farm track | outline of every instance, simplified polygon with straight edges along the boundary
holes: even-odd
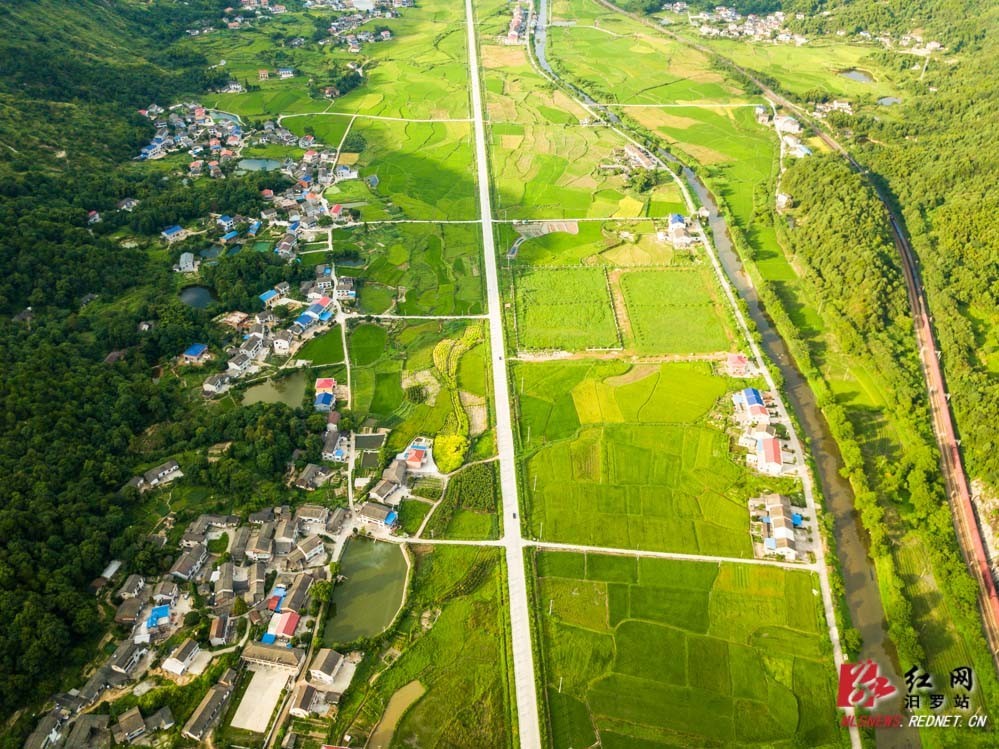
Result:
[[[797,454],[805,454],[794,423],[791,419],[782,394],[765,362],[763,352],[753,336],[739,303],[735,289],[719,260],[711,239],[702,233],[701,242],[733,313],[739,329],[757,365],[765,378],[768,389],[775,394],[775,402],[782,421],[787,425],[790,442]],[[837,669],[845,661],[829,577],[824,544],[820,543],[815,548],[816,559],[814,566],[818,578],[823,608],[835,665]],[[534,50],[533,44],[528,47],[538,53],[530,55],[533,67],[565,90],[574,100],[594,117],[601,118],[594,109],[579,100],[579,95],[588,96],[585,92],[561,80],[555,73],[542,71],[538,62],[544,50]],[[819,523],[820,509],[816,503],[814,481],[811,472],[807,470],[802,473],[802,486],[808,513]],[[686,183],[653,153],[657,166],[669,172],[681,191],[689,211],[694,212],[696,207]],[[631,134],[625,131],[623,123],[618,120],[609,127],[628,142],[643,147]],[[611,10],[651,26],[646,22],[604,0],[594,1]],[[849,727],[850,744],[853,749],[861,749],[862,745],[858,728]],[[546,19],[541,17],[534,28],[534,36],[543,35]]]
[[[999,595],[972,501],[968,478],[963,466],[953,414],[950,408],[943,369],[939,359],[936,338],[925,290],[920,277],[917,257],[907,237],[902,217],[883,188],[868,169],[858,162],[853,155],[801,107],[771,89],[750,72],[711,49],[688,40],[665,29],[657,30],[685,45],[709,55],[724,58],[740,74],[759,88],[768,99],[793,112],[829,147],[844,158],[854,171],[866,179],[883,206],[900,260],[920,355],[920,363],[928,396],[934,433],[940,453],[941,472],[946,486],[956,534],[966,564],[976,582],[984,632],[989,643],[994,665],[999,669]],[[642,23],[649,24],[604,0],[595,0],[605,7],[633,18]]]

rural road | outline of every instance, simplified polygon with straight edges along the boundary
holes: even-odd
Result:
[[[729,303],[735,319],[750,351],[766,382],[768,389],[773,393],[781,421],[788,430],[790,442],[796,455],[805,455],[804,449],[781,393],[774,380],[761,350],[751,332],[742,309],[739,305],[733,284],[726,274],[717,256],[715,248],[707,232],[701,234],[703,247]],[[825,544],[821,542],[814,546],[815,562],[812,566],[817,574],[823,607],[835,664],[837,669],[845,660],[835,613],[835,606],[827,567]],[[803,492],[807,510],[818,530],[821,507],[816,503],[814,483],[811,471],[807,470],[801,474]],[[692,214],[696,208],[686,184],[656,156],[652,154],[659,166],[668,172],[680,189],[688,209]],[[619,8],[606,0],[596,0],[603,6],[651,26],[649,22]],[[862,745],[857,727],[850,727],[849,734],[852,749],[860,749]],[[617,127],[611,128],[627,140],[643,148],[630,134]],[[575,97],[570,86],[566,93],[589,111],[593,111]],[[557,77],[556,83],[563,84]]]
[[[901,217],[884,189],[838,140],[813,119],[806,110],[773,90],[751,72],[724,57],[740,74],[757,86],[767,98],[795,114],[827,145],[845,159],[855,171],[866,179],[883,205],[901,263],[928,397],[934,431],[941,457],[941,470],[946,486],[958,540],[966,563],[979,588],[979,603],[985,631],[994,661],[999,665],[999,595],[975,513],[966,472],[963,467],[953,415],[949,403],[942,366],[938,357],[936,339],[926,294],[920,278],[916,256],[906,235]],[[668,36],[709,55],[718,55],[715,51],[660,28]],[[607,7],[623,12],[605,0],[597,0]]]
[[[474,128],[478,186],[488,306],[498,455],[509,594],[512,649],[517,708],[519,742],[522,749],[541,749],[541,739],[530,621],[530,604],[525,576],[524,547],[518,515],[518,499],[513,437],[503,330],[502,310],[493,227],[488,160],[483,112],[483,101],[478,58],[478,49],[472,0],[465,0],[471,99]]]

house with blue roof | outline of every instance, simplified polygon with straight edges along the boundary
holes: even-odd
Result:
[[[237,231],[233,230],[228,232],[222,236],[220,241],[224,244],[231,242],[238,238],[239,234]]]
[[[262,225],[260,221],[256,221],[252,223],[247,232],[248,236],[256,236],[260,229]]]
[[[232,216],[226,215],[221,215],[217,220],[217,224],[222,230],[227,232],[232,231],[235,227],[235,221]]]
[[[199,365],[205,362],[209,358],[208,345],[201,343],[195,343],[190,346],[183,352],[182,356],[185,363]]]
[[[271,289],[259,295],[258,297],[265,306],[265,307],[270,308],[275,305],[280,296],[276,290]]]
[[[324,412],[328,413],[334,405],[335,401],[333,394],[329,393],[321,393],[316,395],[314,402],[314,407],[317,412]]]
[[[179,224],[165,228],[161,233],[161,237],[169,243],[181,240],[185,237],[185,231]]]

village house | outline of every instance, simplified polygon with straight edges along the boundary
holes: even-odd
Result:
[[[117,723],[112,728],[112,734],[117,744],[130,743],[135,739],[146,733],[146,725],[144,720],[138,707],[133,707],[120,715]]]
[[[303,470],[295,484],[296,487],[308,491],[312,491],[324,485],[329,481],[333,474],[332,470],[324,466],[309,463]]]
[[[769,435],[768,436],[757,440],[757,444],[755,458],[755,463],[758,470],[767,475],[778,476],[783,473],[783,462],[781,449],[779,440],[775,436]]]
[[[279,645],[272,645],[259,642],[250,642],[244,649],[241,655],[241,659],[250,665],[261,665],[273,668],[285,669],[291,672],[296,672],[305,656],[305,652],[299,648],[290,648]]]
[[[118,599],[126,599],[136,597],[142,591],[145,584],[145,579],[140,575],[131,573],[117,592]]]
[[[114,621],[119,624],[130,626],[136,623],[144,605],[144,601],[139,598],[128,598],[118,606],[115,613]]]
[[[214,647],[220,647],[225,645],[228,641],[230,626],[230,618],[224,614],[220,616],[212,619],[209,631],[209,642]]]
[[[211,687],[194,712],[182,731],[182,735],[195,741],[201,742],[209,732],[216,719],[220,714],[231,696],[235,682],[235,672],[230,668],[219,682]]]
[[[358,296],[355,287],[355,278],[347,276],[342,276],[337,278],[336,287],[336,296],[338,300],[346,302],[354,302]]]
[[[141,659],[148,651],[148,647],[143,644],[136,644],[132,638],[127,638],[119,644],[107,665],[115,671],[126,675],[130,675],[132,671]]]
[[[224,372],[211,375],[204,381],[202,388],[204,396],[209,396],[225,393],[231,387],[232,377],[227,373]]]
[[[162,664],[163,670],[181,677],[187,671],[194,660],[200,652],[200,648],[197,642],[191,638],[187,638],[180,644]]]
[[[175,225],[164,229],[161,233],[161,237],[169,243],[179,241],[185,238],[186,234],[185,230],[180,225]]]
[[[325,704],[322,698],[322,693],[318,692],[315,688],[307,684],[300,684],[294,695],[290,712],[293,715],[300,718],[307,718],[314,713],[322,712],[325,708]]]
[[[210,357],[210,353],[206,344],[200,343],[195,343],[188,347],[182,354],[182,359],[185,364],[199,366],[208,361]]]
[[[268,561],[272,558],[273,552],[273,542],[274,524],[270,520],[262,524],[258,533],[252,544],[246,549],[246,558],[252,561],[259,562]]]
[[[770,420],[769,412],[764,402],[763,395],[757,388],[746,388],[733,394],[732,399],[736,409],[736,419],[745,424],[768,424]]]
[[[770,494],[763,497],[765,508],[765,514],[762,520],[765,531],[764,542],[764,550],[768,553],[778,554],[789,561],[794,561],[797,557],[797,552],[795,540],[795,529],[802,526],[802,516],[792,510],[788,497],[776,494]]]
[[[207,548],[203,544],[198,544],[192,548],[185,550],[171,568],[170,574],[181,580],[190,581],[197,575],[208,556]]]
[[[295,578],[285,597],[282,602],[282,610],[292,611],[301,615],[306,612],[306,606],[308,598],[308,591],[314,579],[310,574],[299,574]]]
[[[319,650],[314,658],[309,670],[309,676],[312,681],[327,685],[333,684],[337,675],[341,670],[345,662],[345,657],[337,651],[328,648],[324,648]]]
[[[368,502],[363,503],[357,512],[362,521],[367,522],[380,527],[391,528],[395,525],[398,517],[396,511],[385,505],[375,502]]]
[[[110,716],[106,715],[84,714],[76,718],[68,735],[64,746],[68,749],[99,749],[109,745],[111,738],[111,733],[108,728],[110,721]],[[26,742],[25,747],[32,746]]]
[[[320,505],[310,504],[300,506],[296,511],[295,516],[296,522],[302,527],[306,527],[310,525],[325,526],[330,514],[329,509]]]
[[[157,583],[153,589],[152,598],[155,603],[160,604],[174,604],[179,594],[179,589],[176,583],[167,579],[164,579]]]

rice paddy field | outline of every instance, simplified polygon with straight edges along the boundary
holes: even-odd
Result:
[[[576,222],[568,232],[564,227],[547,234],[530,237],[519,246],[516,260],[516,264],[532,266],[599,265],[611,267],[690,265],[692,253],[684,252],[676,253],[668,242],[657,239],[655,222],[650,220],[602,221]],[[497,244],[501,251],[509,250],[521,235],[513,225],[499,224],[497,228]],[[685,208],[679,200],[667,206],[668,212],[682,212]]]
[[[502,749],[516,746],[513,698],[509,666],[509,625],[505,607],[505,587],[502,554],[496,549],[416,546],[411,548],[415,568],[407,606],[398,625],[380,646],[371,647],[333,721],[332,737],[353,736],[352,744],[363,745],[383,716],[393,695],[415,681],[425,689],[400,717],[392,737],[391,746],[445,747],[454,746]]]
[[[543,540],[608,547],[748,557],[752,555],[745,500],[762,491],[792,491],[792,480],[766,478],[748,470],[740,454],[730,452],[729,436],[709,418],[719,401],[740,384],[714,374],[708,362],[631,364],[622,361],[566,360],[545,362],[516,363],[511,376],[517,395],[517,421],[521,454],[527,535]]]
[[[268,19],[257,27],[235,31],[223,30],[189,40],[188,44],[211,61],[224,64],[236,80],[253,89],[237,94],[218,94],[206,100],[209,105],[250,118],[271,118],[290,113],[334,111],[352,114],[420,119],[459,118],[468,117],[467,66],[463,16],[455,13],[447,0],[430,0],[403,10],[400,18],[367,23],[369,28],[385,26],[392,31],[393,40],[363,45],[359,54],[351,54],[344,45],[321,45],[311,38],[318,24],[335,14],[322,9],[288,12]],[[332,102],[310,92],[309,80],[322,87],[350,62],[362,64],[366,83]],[[277,67],[291,67],[297,72],[293,79],[277,80]],[[307,40],[297,48],[286,43],[298,35]],[[259,80],[260,69],[270,70],[269,80]],[[277,43],[271,38],[280,35]]]
[[[567,268],[552,270],[542,268],[523,271],[515,275],[517,345],[521,347],[531,349],[583,350],[589,348],[612,348],[620,346],[620,337],[614,317],[606,271],[596,268]]]
[[[390,219],[443,220],[473,220],[479,217],[472,166],[471,129],[468,123],[439,122],[435,123],[368,120],[355,120],[350,132],[360,134],[366,142],[365,149],[357,157],[355,162],[361,179],[342,182],[330,188],[325,195],[331,202],[359,208],[362,221]],[[288,119],[288,127],[300,127],[302,121],[318,121],[316,116]],[[376,177],[374,186],[367,181]]]
[[[294,358],[311,361],[315,365],[339,364],[344,361],[343,341],[341,327],[338,325],[331,328],[322,335],[312,339],[299,349]]]
[[[476,401],[488,404],[491,390],[487,385],[488,347],[483,342],[464,350],[457,364],[457,374],[451,379],[439,370],[434,361],[434,348],[439,344],[450,350],[472,327],[482,333],[481,322],[449,321],[410,322],[385,324],[362,322],[349,331],[348,344],[353,388],[351,410],[360,423],[367,419],[371,424],[393,429],[385,446],[389,452],[399,452],[416,436],[435,436],[448,425],[463,421],[458,409],[465,411],[464,420],[469,422],[472,408],[462,403],[460,393],[467,393]],[[482,432],[470,435],[481,439],[492,432],[487,408]]]
[[[473,224],[383,224],[334,231],[334,246],[337,250],[352,249],[358,252],[362,265],[337,265],[338,274],[363,278],[359,293],[359,310],[377,315],[387,311],[408,315],[454,315],[479,314],[485,311],[482,269],[480,227]]]
[[[507,7],[488,3],[480,13],[481,36],[480,41],[489,133],[495,212],[501,219],[582,218],[636,218],[666,216],[681,198],[672,183],[641,193],[628,186],[626,176],[615,166],[627,141],[608,127],[589,125],[587,112],[554,87],[530,66],[525,47],[499,44],[495,37],[510,20]]]
[[[812,572],[769,567],[540,551],[533,557],[538,579],[536,593],[545,685],[544,703],[551,744],[555,749],[599,745],[618,749],[703,746],[724,747],[836,747],[849,745],[837,727],[831,649],[817,605],[818,581]]]
[[[723,306],[716,280],[705,267],[659,270],[639,270],[622,273],[617,278],[624,299],[631,342],[630,347],[641,354],[700,354],[735,350],[738,346],[733,327],[729,322],[730,312]]]
[[[609,16],[600,19],[600,28],[580,25],[572,27],[554,27],[550,29],[551,54],[599,103],[638,104],[651,105],[669,103],[700,101],[738,103],[748,101],[745,92],[721,73],[712,69],[706,55],[676,42],[649,34],[631,20],[609,12]]]

